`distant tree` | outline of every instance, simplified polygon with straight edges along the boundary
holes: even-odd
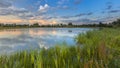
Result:
[[[62,22],[60,25],[61,26],[63,26]]]
[[[118,23],[115,21],[113,21],[112,24],[115,25]]]
[[[72,26],[73,25],[70,21],[70,23],[68,23],[68,26]]]
[[[105,25],[101,22],[99,22],[99,27],[103,27]]]
[[[114,26],[120,26],[120,19],[117,19],[117,21],[113,21],[112,24]]]
[[[120,25],[120,19],[117,19],[116,24]]]
[[[34,23],[33,26],[38,27],[40,25],[38,23]]]
[[[104,23],[100,22],[99,21],[99,25],[102,25]]]

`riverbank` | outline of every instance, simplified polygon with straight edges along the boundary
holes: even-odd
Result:
[[[106,27],[0,27],[0,30],[5,29],[19,29],[32,28],[104,28]],[[112,27],[108,27],[106,28],[111,28]]]
[[[89,31],[85,34],[80,34],[75,38],[75,42],[76,40],[78,46],[70,46],[64,45],[56,46],[52,48],[48,49],[43,49],[39,51],[33,51],[29,52],[29,53],[25,51],[17,53],[13,55],[7,56],[1,56],[0,59],[0,67],[3,68],[119,68],[120,66],[120,32],[119,30],[120,28],[104,28],[100,30]]]

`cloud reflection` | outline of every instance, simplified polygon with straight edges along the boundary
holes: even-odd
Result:
[[[74,38],[77,34],[85,32],[89,30],[90,30],[92,29],[82,28],[31,28],[29,29],[12,29],[4,30],[0,30],[0,54],[3,53],[8,53],[22,50],[26,50],[33,49],[42,48],[49,49],[47,48],[52,47],[56,45],[56,44],[60,44],[64,42],[65,42],[70,45],[74,45],[75,43]],[[69,32],[69,30],[71,31],[73,32]]]

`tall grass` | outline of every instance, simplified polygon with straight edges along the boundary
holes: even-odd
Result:
[[[39,51],[33,51],[29,52],[29,53],[25,51],[17,53],[13,55],[7,56],[1,56],[0,59],[0,68],[120,68],[120,33],[119,29],[104,29],[100,30],[90,31],[85,34],[79,34],[75,39],[78,45],[74,46],[68,46],[64,45],[60,46],[56,46],[52,48],[47,49],[43,49]]]

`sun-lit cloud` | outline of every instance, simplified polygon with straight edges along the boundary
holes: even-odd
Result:
[[[7,15],[5,16],[0,16],[0,23],[7,23],[5,24],[12,23],[10,24],[15,23],[21,23],[25,21],[21,19],[16,16],[11,15]]]
[[[30,24],[38,23],[41,24],[47,24],[47,21],[43,20],[28,20]]]
[[[47,4],[46,3],[43,7],[41,4],[38,10],[38,11],[42,12],[46,12],[49,8],[50,6]]]
[[[56,24],[58,23],[54,20],[49,24]]]

